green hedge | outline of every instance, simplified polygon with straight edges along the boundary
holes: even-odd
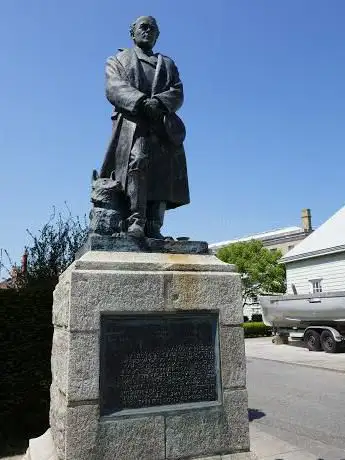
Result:
[[[254,337],[267,337],[272,335],[272,329],[270,326],[266,326],[263,322],[244,322],[243,325],[245,338]]]
[[[29,439],[43,434],[49,426],[49,392],[51,380],[50,358],[52,341],[52,286],[46,287],[40,286],[40,289],[0,290],[0,316],[1,320],[0,339],[0,372],[0,456],[20,453],[26,448],[26,444]]]

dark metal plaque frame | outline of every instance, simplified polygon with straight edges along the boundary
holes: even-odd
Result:
[[[101,315],[100,408],[102,417],[139,409],[159,407],[175,407],[188,404],[217,402],[220,398],[220,370],[219,359],[218,314],[210,312],[185,313],[137,314],[133,315],[121,314],[105,314]]]

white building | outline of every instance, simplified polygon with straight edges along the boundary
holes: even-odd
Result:
[[[295,247],[284,255],[280,262],[286,264],[287,280],[287,293],[291,294],[295,293],[300,294],[341,291],[345,291],[345,206]]]
[[[303,209],[301,216],[301,227],[295,226],[278,229],[250,235],[245,237],[209,244],[209,248],[214,255],[219,249],[234,243],[255,240],[261,241],[266,248],[270,250],[280,250],[283,255],[292,249],[309,235],[313,231],[312,229],[311,214],[310,209]]]

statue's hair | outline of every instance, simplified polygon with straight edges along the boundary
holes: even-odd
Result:
[[[152,16],[140,16],[131,24],[130,29],[130,35],[133,39],[134,34],[134,30],[136,25],[137,25],[138,21],[144,17],[146,17],[150,19],[154,24],[156,26],[157,32],[157,37],[158,37],[160,33],[158,25],[156,19]]]

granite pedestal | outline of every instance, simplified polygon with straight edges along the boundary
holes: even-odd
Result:
[[[242,460],[253,458],[250,454],[247,408],[246,374],[240,278],[233,266],[223,263],[212,255],[127,252],[88,251],[77,260],[62,274],[54,293],[51,402],[49,438],[54,445],[56,460],[149,460],[213,458],[217,459]]]

